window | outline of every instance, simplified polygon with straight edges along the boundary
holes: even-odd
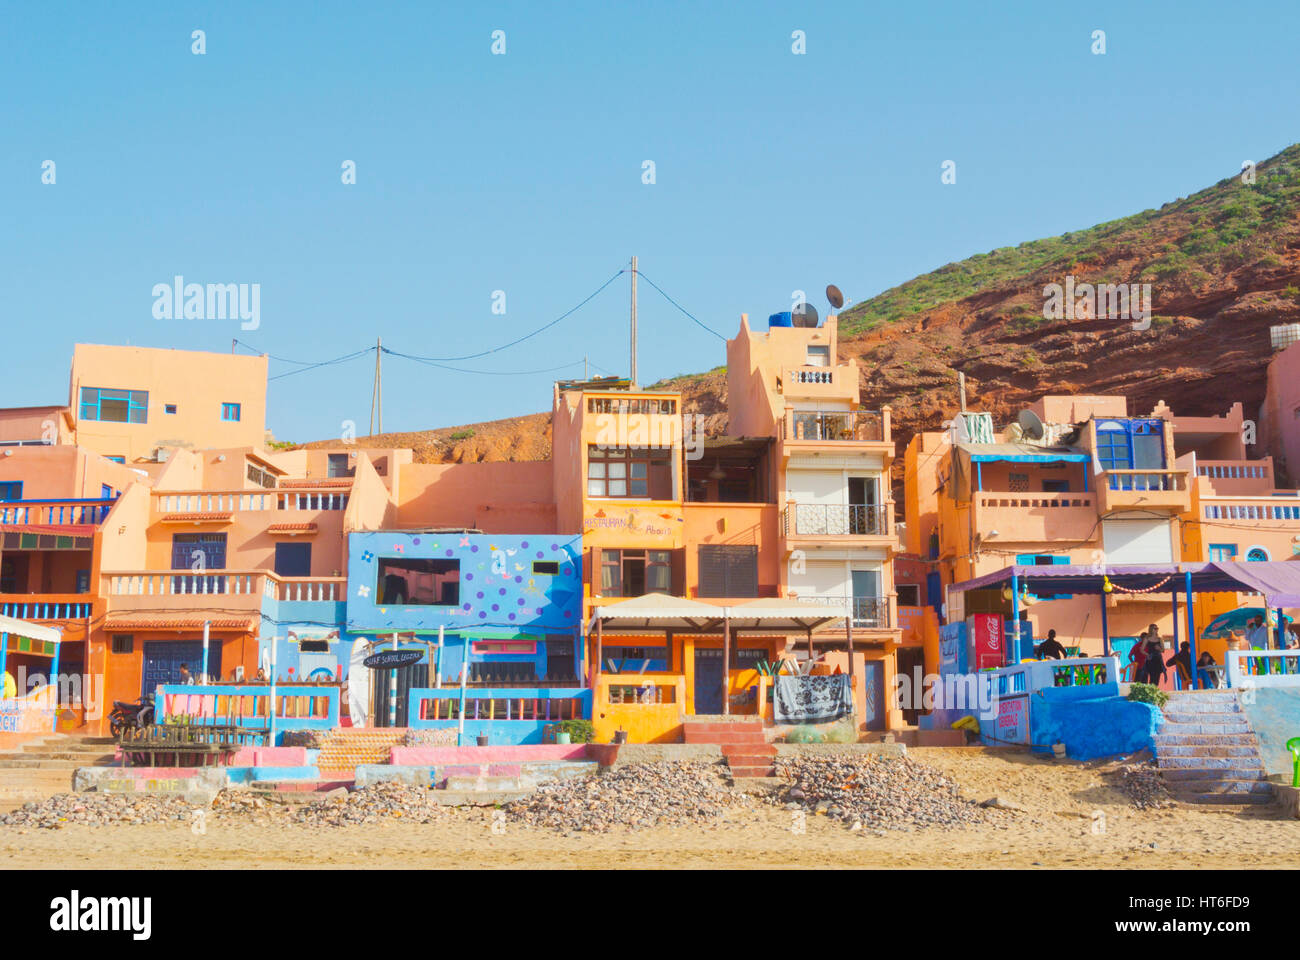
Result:
[[[559,574],[559,565],[558,561],[535,561],[532,566],[533,575],[544,575],[551,576]]]
[[[299,641],[299,653],[321,653],[328,654],[330,651],[328,640],[318,639],[311,640],[307,639],[303,639]]]
[[[133,635],[113,635],[111,639],[111,652],[114,654],[129,654],[133,653]]]
[[[811,366],[824,367],[829,366],[829,346],[824,346],[811,345],[807,347],[806,365]]]
[[[76,572],[75,587],[74,592],[78,594],[90,593],[90,570],[79,570]]]
[[[1015,563],[1020,566],[1037,566],[1068,565],[1070,561],[1069,555],[1045,555],[1025,554],[1016,556]],[[1050,594],[1040,593],[1035,590],[1033,582],[1028,578],[1022,581],[1022,590],[1027,588],[1040,600],[1068,599],[1073,595],[1067,594]]]
[[[587,410],[591,413],[661,414],[671,415],[676,413],[676,400],[656,398],[628,398],[590,397],[587,402]]]
[[[699,597],[718,598],[726,597],[745,598],[758,596],[757,566],[758,548],[753,545],[733,545],[703,544],[698,547],[698,561]]]
[[[1042,482],[1042,488],[1044,493],[1068,493],[1070,490],[1069,480],[1044,479]]]
[[[105,459],[115,463],[121,464],[125,465],[125,457],[119,455],[117,456],[106,456]]]
[[[454,559],[406,558],[379,558],[375,602],[381,605],[404,605],[455,606],[459,603],[460,562]]]
[[[117,494],[116,490],[111,485],[101,484],[101,499],[106,500],[111,500],[116,498]]]
[[[899,584],[897,587],[897,602],[899,607],[917,607],[921,606],[920,599],[920,589],[918,584]]]
[[[147,422],[148,391],[84,387],[81,389],[80,418],[84,420],[142,424]]]
[[[1237,553],[1237,546],[1234,544],[1209,544],[1209,557],[1210,561],[1230,561],[1235,560]]]
[[[0,501],[17,501],[22,499],[23,482],[19,481],[10,481],[8,482],[0,482]]]
[[[1122,424],[1114,421],[1097,424],[1097,456],[1103,470],[1131,469],[1132,463],[1129,451],[1127,434]]]
[[[266,489],[274,489],[278,485],[275,476],[268,471],[262,469],[253,463],[248,461],[246,473],[248,480]]]
[[[177,404],[164,404],[164,410],[165,414],[171,415],[175,415],[177,412]]]
[[[222,402],[221,407],[221,420],[228,421],[232,422],[241,420],[241,403]]]
[[[227,535],[223,533],[211,534],[174,534],[172,540],[172,569],[177,570],[188,570],[198,572],[209,570],[221,570],[225,569]],[[175,576],[172,581],[173,593],[223,593],[226,588],[225,578],[217,576],[201,577],[191,577]]]
[[[768,660],[768,651],[763,648],[741,648],[733,645],[731,652],[731,669],[746,670],[757,669],[757,663]]]
[[[1029,491],[1029,475],[1025,473],[1017,473],[1013,472],[1008,474],[1008,488],[1009,492],[1020,493],[1025,493]]]
[[[275,544],[274,570],[277,575],[283,577],[309,577],[311,573],[311,543],[284,543]]]
[[[670,593],[672,580],[672,550],[602,550],[601,555],[601,595],[616,597],[638,597],[650,593]]]
[[[671,450],[663,449],[606,447],[591,445],[588,449],[588,496],[668,500],[672,495],[672,469]]]
[[[1250,562],[1267,562],[1270,558],[1268,551],[1264,548],[1259,546],[1255,546],[1248,549],[1246,556],[1246,560]]]
[[[346,453],[340,454],[328,454],[327,476],[331,478],[345,478],[354,476],[356,470],[350,466],[350,455]]]
[[[644,664],[646,672],[666,672],[669,668],[670,652],[668,647],[646,647],[613,645],[605,644],[602,649],[602,656],[608,664],[612,664],[619,672],[640,673]]]

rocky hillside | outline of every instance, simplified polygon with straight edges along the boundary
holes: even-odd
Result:
[[[841,315],[841,356],[861,358],[863,404],[874,407],[891,403],[899,451],[916,430],[935,428],[957,409],[956,371],[967,374],[968,403],[1002,421],[1032,400],[1046,393],[1121,393],[1130,396],[1132,412],[1146,412],[1160,399],[1182,414],[1218,414],[1238,400],[1253,417],[1264,394],[1270,325],[1300,321],[1300,148],[1297,144],[1259,165],[1253,186],[1236,174],[1195,195],[1093,228],[974,256],[911,280],[850,308]],[[419,460],[438,462],[546,458],[551,450],[548,417],[539,414],[482,424],[373,438],[376,443],[415,447]],[[1064,283],[1068,274],[1078,283],[1151,283],[1152,315],[1149,330],[1134,330],[1126,319],[1044,319],[1044,286]],[[717,433],[725,429],[725,369],[665,380],[655,387],[683,390],[685,410],[706,414]]]

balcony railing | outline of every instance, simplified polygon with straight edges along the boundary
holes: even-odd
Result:
[[[1234,498],[1232,502],[1219,502],[1202,504],[1203,518],[1209,520],[1249,520],[1300,521],[1300,498],[1294,499],[1288,504],[1284,498],[1265,498],[1243,501]]]
[[[890,599],[886,597],[832,596],[801,596],[796,599],[800,602],[820,605],[838,610],[841,615],[851,615],[853,628],[890,628]]]
[[[154,508],[157,513],[166,514],[221,513],[271,511],[330,511],[346,509],[349,498],[347,493],[324,491],[302,491],[266,490],[261,491],[187,492],[166,492],[154,494]]]
[[[976,504],[983,508],[1030,509],[1039,509],[1080,507],[1092,510],[1096,504],[1091,493],[1015,493],[996,491],[978,491],[973,498]]]
[[[94,526],[102,523],[116,501],[112,498],[91,500],[32,500],[0,502],[0,525],[30,526]]]
[[[786,508],[783,515],[785,536],[883,536],[888,534],[888,506],[879,505],[810,504],[795,503]]]
[[[91,615],[92,604],[85,595],[38,594],[27,595],[13,594],[0,594],[0,615],[30,621],[85,619]]]
[[[337,602],[345,599],[347,578],[284,578],[268,574],[266,584],[266,594],[282,602]]]
[[[211,594],[260,595],[267,591],[266,576],[263,572],[204,571],[181,570],[174,571],[121,572],[105,574],[108,595],[117,597],[184,596]]]
[[[783,434],[786,440],[809,441],[835,441],[880,442],[885,439],[884,415],[881,411],[858,410],[850,412],[793,412],[790,418],[783,423]]]
[[[1187,472],[1183,470],[1126,470],[1106,470],[1106,481],[1109,489],[1119,491],[1154,492],[1170,492],[1185,491],[1187,487]]]

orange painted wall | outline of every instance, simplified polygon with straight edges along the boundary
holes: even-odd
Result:
[[[397,505],[395,522],[399,527],[412,528],[440,526],[477,528],[489,533],[549,534],[559,532],[552,490],[552,463],[545,461],[532,462],[491,462],[460,464],[407,464],[400,467],[401,499]],[[576,523],[568,529],[576,531]]]
[[[750,545],[758,547],[758,576],[760,596],[776,596],[781,582],[782,559],[778,537],[779,509],[777,505],[740,505],[709,503],[694,504],[686,502],[681,509],[684,522],[682,534],[685,546],[685,579],[688,597],[697,597],[699,586],[698,546],[702,544]]]
[[[0,409],[0,441],[22,441],[43,440],[50,443],[68,443],[68,423],[65,406],[61,405],[8,408]]]
[[[128,461],[151,458],[154,448],[165,445],[196,448],[258,446],[264,442],[266,423],[266,389],[268,362],[266,357],[135,347],[77,344],[73,355],[69,402],[76,442],[103,455],[123,455]],[[81,419],[79,405],[81,387],[92,387],[149,391],[146,424],[113,423]],[[233,423],[221,420],[221,405],[225,402],[241,403],[241,419]],[[164,413],[165,404],[176,404],[177,414]]]
[[[107,485],[120,492],[133,483],[144,479],[140,474],[128,467],[111,462],[92,452],[70,446],[0,447],[0,481],[22,481],[24,499],[100,499],[102,485]]]

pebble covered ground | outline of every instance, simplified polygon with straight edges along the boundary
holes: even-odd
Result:
[[[1119,789],[1129,798],[1136,809],[1156,809],[1175,806],[1175,801],[1161,778],[1157,767],[1150,763],[1128,763],[1119,767],[1117,773]]]
[[[39,802],[28,802],[10,813],[0,815],[0,824],[9,826],[60,829],[69,825],[101,826],[127,824],[149,824],[170,821],[190,821],[197,807],[178,797],[142,796],[89,793],[61,793]]]
[[[659,826],[679,826],[722,823],[729,813],[755,809],[754,798],[725,784],[716,765],[698,762],[631,763],[594,776],[543,783],[532,795],[504,806],[508,819],[525,824],[568,832],[608,832],[616,828],[637,829]]]
[[[772,796],[791,810],[802,810],[840,820],[854,830],[910,830],[931,826],[950,827],[986,822],[988,815],[978,804],[961,797],[958,784],[933,767],[906,757],[864,755],[860,756],[817,756],[777,758],[776,775],[790,783],[789,788]]]

